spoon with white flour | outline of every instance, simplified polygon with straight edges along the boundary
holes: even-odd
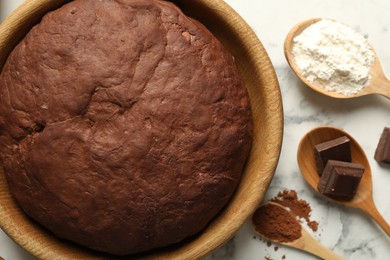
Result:
[[[288,34],[285,40],[284,47],[285,56],[290,66],[297,76],[308,86],[318,92],[325,95],[336,98],[352,98],[372,94],[379,94],[390,99],[390,81],[386,77],[374,50],[362,36],[349,27],[333,20],[319,18],[315,18],[297,24]]]

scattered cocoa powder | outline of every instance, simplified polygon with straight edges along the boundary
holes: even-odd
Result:
[[[318,222],[310,220],[311,214],[311,208],[308,202],[298,198],[296,190],[283,190],[278,193],[277,196],[270,200],[271,201],[289,209],[287,210],[271,204],[264,205],[258,209],[256,211],[252,217],[252,222],[257,232],[275,241],[284,242],[291,242],[301,237],[301,227],[297,219],[304,219],[309,227],[315,232],[318,230]],[[266,256],[264,260],[271,260],[271,256]],[[271,247],[272,243],[268,241],[266,246]],[[275,246],[273,251],[277,251],[280,247]],[[286,259],[286,255],[282,255],[281,259]]]
[[[252,222],[254,226],[256,231],[265,237],[271,240],[281,242],[290,242],[295,240],[301,237],[301,225],[291,213],[285,209],[276,205],[266,204],[256,210],[252,217]]]
[[[317,221],[309,221],[308,224],[309,228],[313,230],[315,233],[318,229],[318,225],[319,225]]]
[[[280,192],[279,192],[275,198],[271,199],[271,201],[279,204],[290,209],[294,215],[298,216],[299,218],[303,218],[307,223],[309,227],[310,228],[314,231],[318,231],[318,222],[316,221],[311,221],[310,218],[311,212],[311,208],[310,206],[305,200],[299,199],[295,190],[284,190]]]

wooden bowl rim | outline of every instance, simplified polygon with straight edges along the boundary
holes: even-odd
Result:
[[[263,103],[264,110],[260,113],[266,113],[263,132],[257,135],[264,143],[261,148],[262,156],[255,156],[253,150],[247,163],[252,165],[261,162],[261,168],[252,169],[245,169],[245,174],[250,174],[254,181],[248,183],[244,190],[239,187],[236,193],[227,206],[194,241],[187,243],[171,252],[158,253],[147,257],[157,259],[193,259],[203,257],[215,250],[232,237],[235,233],[251,215],[260,203],[272,179],[278,162],[281,149],[283,133],[283,112],[281,94],[277,78],[272,64],[262,44],[250,27],[229,5],[222,0],[197,0],[198,4],[206,7],[219,16],[233,31],[238,32],[237,36],[242,43],[250,58],[247,62],[253,65],[254,77],[267,84],[263,85],[264,91]],[[76,250],[75,255],[61,244],[55,241],[51,235],[32,228],[28,235],[14,223],[13,217],[19,213],[13,211],[8,204],[6,206],[0,193],[0,226],[8,236],[32,254],[41,259],[59,259],[80,258],[79,252],[86,258],[92,258],[82,250],[72,247],[71,251]],[[16,37],[14,33],[10,28],[17,29],[21,27],[20,20],[25,20],[29,15],[47,4],[55,2],[57,0],[28,0],[10,15],[0,26],[0,35],[4,36],[0,41],[0,46]],[[243,201],[238,202],[236,197],[251,195]],[[62,3],[70,1],[63,0]]]

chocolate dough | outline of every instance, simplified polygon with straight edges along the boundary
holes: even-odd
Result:
[[[26,213],[57,236],[97,250],[119,255],[131,254],[175,243],[202,230],[229,200],[239,182],[251,144],[251,116],[249,100],[232,57],[204,26],[185,15],[171,3],[157,0],[77,0],[47,14],[28,34],[11,53],[0,75],[0,152],[10,190],[19,204]]]

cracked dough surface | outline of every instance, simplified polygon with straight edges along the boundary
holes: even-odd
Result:
[[[229,200],[239,181],[251,144],[251,116],[249,100],[231,56],[213,36],[199,23],[183,15],[179,9],[170,3],[156,0],[76,0],[45,16],[28,34],[11,53],[0,75],[0,152],[10,190],[23,210],[57,236],[100,251],[121,255],[145,251],[178,242],[202,230]]]

